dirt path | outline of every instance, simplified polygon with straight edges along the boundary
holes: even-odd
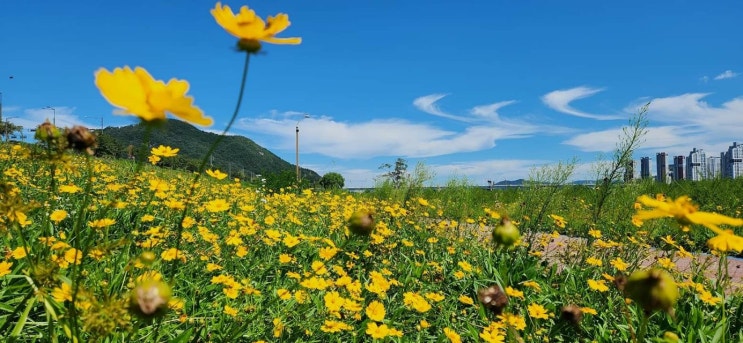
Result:
[[[675,264],[675,270],[683,274],[691,274],[699,271],[703,271],[705,276],[711,280],[715,280],[719,277],[718,272],[719,257],[707,254],[694,253],[692,257],[677,257],[672,259]],[[564,255],[569,247],[585,246],[585,239],[570,237],[561,235],[555,238],[550,237],[549,245],[543,251],[543,258],[552,262],[557,262],[559,256]],[[728,257],[727,276],[730,280],[730,291],[733,292],[743,290],[743,259]],[[647,267],[656,264],[657,260],[665,256],[664,252],[651,248],[647,252],[648,256],[641,262],[640,266]],[[538,234],[537,241],[543,236],[550,236],[546,234]],[[726,271],[722,270],[722,276],[725,276]]]
[[[725,294],[743,293],[743,259],[728,257],[728,261],[727,272],[723,269],[718,276],[719,257],[707,254],[694,253],[692,257],[673,257],[672,259],[675,264],[675,270],[686,276],[690,276],[695,273],[699,272],[703,272],[706,278],[714,281],[720,276],[729,278],[730,282]],[[579,248],[586,248],[586,240],[583,238],[578,238],[561,235],[554,237],[545,233],[535,233],[533,242],[540,242],[543,238],[548,240],[548,245],[539,251],[542,251],[542,258],[550,263],[558,264],[560,267],[560,257],[572,253],[571,248],[577,253]],[[657,249],[650,248],[643,252],[648,256],[639,264],[643,267],[648,267],[656,264],[657,260],[665,256],[663,252]],[[470,229],[475,228],[476,234],[482,238],[489,237],[492,229],[488,228],[478,229],[474,227],[470,227]]]

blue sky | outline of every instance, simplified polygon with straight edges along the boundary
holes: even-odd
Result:
[[[694,146],[715,155],[743,137],[743,50],[740,21],[743,16],[743,2],[737,1],[411,1],[226,1],[235,10],[246,4],[263,17],[281,12],[289,14],[292,25],[280,36],[304,38],[301,46],[264,45],[264,54],[252,58],[244,106],[231,133],[247,136],[293,164],[295,153],[294,127],[306,112],[310,117],[300,122],[300,164],[321,173],[340,172],[350,187],[372,186],[382,164],[404,157],[412,168],[420,161],[437,175],[431,184],[443,184],[451,178],[466,178],[473,184],[527,177],[531,168],[577,157],[580,165],[574,179],[591,178],[591,165],[598,157],[610,155],[622,126],[638,107],[651,100],[649,134],[634,159],[664,151],[672,155],[687,155]],[[46,106],[55,107],[57,125],[85,124],[92,127],[135,124],[135,118],[116,115],[93,84],[93,72],[101,67],[143,66],[157,79],[188,79],[196,104],[216,121],[208,130],[223,130],[235,105],[243,56],[232,49],[236,40],[215,23],[209,12],[214,1],[133,1],[4,1],[0,3],[0,90],[3,94],[3,117],[29,128],[54,115]]]

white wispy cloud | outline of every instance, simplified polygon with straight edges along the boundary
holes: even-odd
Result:
[[[516,100],[509,100],[507,101],[503,101],[491,104],[478,106],[472,108],[470,112],[474,115],[485,118],[493,120],[497,120],[501,118],[497,112],[500,108],[516,103]]]
[[[735,72],[734,72],[731,70],[727,70],[714,77],[714,80],[720,80],[732,78],[736,77],[740,74]]]
[[[582,86],[573,88],[553,91],[542,96],[543,103],[554,110],[559,112],[579,117],[600,120],[613,120],[627,118],[623,116],[613,115],[606,115],[592,114],[578,110],[570,105],[571,102],[591,96],[604,90],[604,88],[591,88]]]
[[[3,120],[8,120],[13,123],[21,126],[27,131],[38,126],[47,120],[50,122],[56,122],[57,127],[71,127],[76,125],[80,125],[96,129],[101,126],[101,116],[82,116],[74,113],[76,109],[75,107],[59,106],[54,106],[54,110],[43,108],[18,109],[9,115],[4,115]],[[17,114],[19,112],[22,114]]]
[[[311,116],[300,123],[300,139],[303,151],[343,159],[367,159],[382,156],[425,157],[446,155],[464,152],[480,151],[493,148],[499,140],[523,138],[539,133],[558,134],[568,132],[567,128],[533,124],[517,119],[502,118],[497,111],[502,108],[516,102],[512,100],[477,106],[469,110],[470,117],[451,115],[440,110],[436,102],[444,97],[444,94],[432,94],[415,99],[416,106],[429,113],[445,117],[451,117],[472,124],[460,130],[439,127],[430,123],[418,123],[396,118],[379,119],[363,122],[338,121],[329,116]],[[291,111],[290,114],[272,111],[262,118],[244,118],[237,121],[235,129],[255,133],[261,137],[253,138],[270,149],[294,149],[295,139],[294,127],[298,113],[304,115],[304,112]]]
[[[304,119],[300,126],[300,139],[303,151],[344,159],[366,159],[379,156],[395,156],[418,157],[435,156],[483,150],[494,147],[497,140],[519,138],[532,133],[534,129],[526,127],[520,129],[481,125],[471,126],[460,132],[446,130],[427,124],[416,123],[399,119],[381,119],[358,123],[339,122],[330,117],[322,116]],[[295,139],[294,128],[296,121],[287,119],[278,120],[266,118],[240,119],[236,125],[236,129],[254,132],[270,136],[267,148],[294,149]]]
[[[413,104],[415,107],[424,112],[434,115],[442,117],[459,121],[467,122],[471,122],[472,118],[463,117],[446,113],[440,109],[436,103],[440,100],[449,94],[445,94],[438,93],[424,96],[414,99]]]
[[[743,140],[743,135],[740,129],[743,125],[743,97],[734,98],[725,102],[718,106],[711,105],[703,100],[709,93],[688,93],[676,96],[656,98],[652,99],[648,108],[648,116],[649,124],[648,131],[641,149],[647,152],[654,151],[664,151],[674,154],[686,155],[694,147],[701,148],[715,154],[725,149],[731,142]],[[584,151],[608,152],[614,149],[617,141],[621,134],[621,127],[580,134],[562,142]],[[637,105],[647,101],[643,99],[627,107],[625,111],[629,113],[636,111]]]

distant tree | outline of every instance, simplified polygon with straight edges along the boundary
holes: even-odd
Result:
[[[101,132],[97,138],[97,144],[98,146],[95,150],[95,156],[109,156],[117,158],[121,158],[126,156],[126,148],[121,145],[118,141],[111,136]]]
[[[324,189],[336,189],[343,188],[345,184],[345,181],[342,175],[336,172],[329,172],[322,176],[319,183]]]
[[[16,132],[22,132],[23,128],[23,127],[15,124],[8,121],[3,121],[5,122],[0,122],[0,136],[2,136],[6,141],[8,140],[8,136],[13,134]]]
[[[380,176],[384,179],[391,181],[394,187],[398,188],[401,186],[408,175],[407,171],[408,165],[406,160],[402,158],[398,158],[395,163],[394,168],[391,164],[387,163],[381,165],[378,169],[383,169],[388,170],[388,172]]]
[[[288,169],[277,173],[264,173],[265,182],[265,186],[267,189],[277,193],[283,189],[285,191],[294,186],[296,186],[297,180],[295,170]],[[303,182],[305,181],[303,178]]]

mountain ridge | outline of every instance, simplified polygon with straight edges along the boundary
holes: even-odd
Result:
[[[212,144],[218,139],[220,135],[210,132],[203,131],[190,124],[178,120],[170,119],[155,127],[149,127],[142,123],[120,127],[108,127],[99,132],[99,147],[97,151],[97,155],[107,155],[119,158],[131,158],[135,156],[149,156],[149,148],[164,145],[180,149],[177,158],[164,158],[158,165],[180,169],[196,170]],[[295,171],[295,165],[284,160],[247,137],[236,135],[224,137],[213,153],[208,165],[209,168],[215,168],[241,178],[252,178],[263,175],[286,173]],[[320,179],[320,175],[311,169],[301,168],[301,176],[308,181],[314,182]],[[149,145],[147,152],[141,154],[144,145],[145,135],[149,135]]]

